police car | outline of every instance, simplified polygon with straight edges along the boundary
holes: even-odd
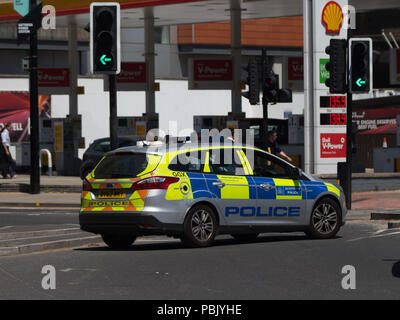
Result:
[[[340,187],[324,182],[306,174],[299,169],[273,155],[253,146],[243,145],[181,144],[183,145],[166,145],[147,148],[133,147],[120,148],[106,154],[93,171],[84,181],[79,219],[82,230],[101,235],[105,243],[112,248],[129,248],[138,236],[153,235],[166,235],[179,238],[186,244],[190,246],[202,247],[211,245],[216,235],[229,234],[240,240],[252,240],[261,233],[301,231],[314,238],[330,238],[336,235],[345,220],[346,210],[344,194]]]

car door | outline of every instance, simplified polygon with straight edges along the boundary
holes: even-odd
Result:
[[[247,166],[244,165],[242,157],[240,153],[241,149],[236,149],[233,147],[226,147],[222,148],[211,148],[206,156],[206,160],[204,168],[204,175],[206,179],[207,185],[210,191],[217,200],[218,206],[224,217],[225,222],[229,225],[238,225],[245,224],[254,219],[256,206],[256,189],[252,179],[249,174]]]
[[[245,151],[247,160],[253,172],[253,179],[256,187],[257,201],[257,209],[256,214],[258,223],[272,225],[288,225],[305,224],[305,219],[306,200],[304,187],[301,180],[295,180],[290,177],[291,168],[289,164],[270,154],[258,150],[246,148]]]

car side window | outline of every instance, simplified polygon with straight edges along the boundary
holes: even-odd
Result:
[[[101,152],[104,153],[110,151],[110,141],[104,141],[99,143],[95,146],[93,151],[97,152]]]
[[[168,167],[170,170],[174,171],[197,172],[202,172],[203,168],[203,163],[205,163],[201,161],[201,155],[202,155],[201,151],[197,151],[193,152],[179,153],[170,163]]]
[[[245,171],[243,167],[242,163],[235,149],[233,148],[223,148],[219,149],[214,149],[210,150],[209,157],[210,172],[219,175],[245,175]]]
[[[127,140],[121,140],[123,141],[119,141],[118,146],[119,147],[134,146],[136,146],[136,142],[135,141]]]
[[[273,178],[291,179],[287,165],[275,158],[265,153],[258,151],[254,150],[253,152],[246,152],[247,159],[253,171],[254,176]]]

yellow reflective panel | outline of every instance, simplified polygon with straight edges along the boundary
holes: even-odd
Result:
[[[239,151],[240,150],[236,150],[236,153],[241,163],[244,170],[244,173],[245,175],[249,175],[249,171],[248,170],[247,165],[246,165],[242,155]]]
[[[209,164],[209,151],[207,151],[205,157],[205,161],[204,168],[203,172],[209,173],[211,172]]]
[[[136,176],[141,176],[151,172],[155,170],[159,163],[161,159],[161,156],[158,155],[148,154],[147,155],[148,162],[147,166],[144,171],[143,171]]]
[[[217,175],[218,179],[222,181],[225,185],[221,190],[221,199],[250,199],[249,192],[249,187],[248,182],[245,176],[233,176]]]
[[[340,196],[340,191],[337,187],[332,184],[328,183],[325,183],[325,184],[327,187],[328,191],[333,193],[337,195],[339,198]]]
[[[302,192],[300,182],[296,180],[288,179],[276,179],[274,178],[273,180],[275,184],[276,194],[276,199],[287,200],[301,200],[302,198]]]
[[[190,179],[186,178],[182,178],[176,183],[174,183],[169,186],[167,191],[166,194],[166,200],[182,200],[186,198],[189,199],[193,199],[192,187],[191,186]]]

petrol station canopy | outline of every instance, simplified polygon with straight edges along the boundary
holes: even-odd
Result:
[[[119,0],[121,7],[121,26],[124,28],[130,28],[143,27],[143,8],[148,7],[153,7],[153,13],[155,18],[154,23],[156,26],[200,23],[226,21],[230,19],[230,0],[141,0],[137,1],[127,0]],[[241,5],[242,12],[241,19],[243,20],[302,15],[303,13],[303,0],[242,0]],[[69,21],[73,20],[81,27],[85,27],[89,21],[89,8],[91,2],[110,2],[110,1],[70,0],[42,0],[43,6],[48,5],[53,5],[56,9],[57,21],[57,26],[68,26]],[[375,0],[350,0],[349,3],[355,7],[358,12],[373,10],[400,8],[400,2],[397,0],[387,0],[378,2]],[[13,10],[13,1],[0,2],[0,22],[11,22],[19,20],[22,17]]]

